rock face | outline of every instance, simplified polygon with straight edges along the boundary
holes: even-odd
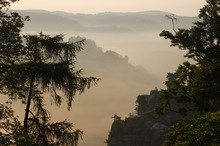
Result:
[[[114,121],[111,128],[107,142],[109,146],[161,146],[164,139],[164,133],[168,127],[172,125],[178,118],[179,117],[177,114],[171,113],[167,115],[163,116],[158,116],[153,110],[153,108],[156,104],[158,100],[157,90],[153,90],[150,95],[145,95],[141,98],[146,97],[147,103],[149,103],[147,107],[145,112],[140,115],[132,116],[128,117],[123,120],[120,118],[114,118]],[[140,98],[141,95],[137,96]]]

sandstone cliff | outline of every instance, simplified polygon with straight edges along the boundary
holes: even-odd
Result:
[[[154,91],[151,91],[150,95],[139,95],[137,99],[138,100],[143,102],[141,103],[146,103],[146,105],[141,105],[142,106],[146,106],[146,108],[141,108],[142,110],[141,109],[140,115],[131,116],[122,120],[120,117],[114,116],[114,121],[111,128],[107,142],[108,146],[161,146],[164,139],[164,134],[167,129],[179,118],[179,115],[174,113],[170,113],[166,115],[160,116],[159,116],[155,113],[153,109],[156,104],[157,104],[158,100],[158,91],[156,90],[152,90]],[[136,109],[141,107],[139,102],[139,105]]]

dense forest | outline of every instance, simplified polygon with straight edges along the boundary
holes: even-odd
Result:
[[[60,107],[65,100],[67,109],[70,110],[76,94],[81,94],[92,86],[97,84],[100,78],[92,76],[86,77],[81,69],[76,68],[77,53],[83,50],[83,46],[87,41],[83,38],[71,38],[69,42],[64,40],[64,35],[60,34],[51,36],[47,35],[42,32],[38,34],[24,35],[21,32],[26,22],[31,21],[30,16],[23,16],[17,12],[13,12],[9,11],[10,5],[19,0],[0,0],[0,94],[8,99],[6,103],[0,103],[0,146],[77,146],[79,140],[83,135],[83,131],[78,129],[74,130],[73,123],[67,120],[59,121],[53,121],[51,113],[45,106],[45,99],[49,99],[52,105]],[[171,22],[172,32],[164,30],[160,34],[160,36],[171,41],[171,46],[174,46],[186,52],[184,57],[188,60],[179,65],[175,72],[171,73],[167,73],[167,79],[164,83],[166,87],[165,89],[155,89],[151,91],[149,95],[138,95],[136,102],[135,113],[124,119],[115,115],[109,136],[105,143],[110,146],[155,146],[159,145],[170,146],[182,145],[187,146],[195,145],[210,146],[220,145],[220,112],[220,16],[220,0],[207,0],[207,4],[200,9],[199,20],[194,22],[190,28],[177,28],[175,23],[176,19],[174,15],[166,15]],[[130,69],[137,70],[128,64],[128,58],[119,56],[116,52],[110,51],[104,53],[100,51],[101,56],[106,58],[106,62],[110,62],[106,56],[112,56],[121,63]],[[23,120],[13,113],[12,102],[21,101],[25,107]],[[134,74],[127,74],[128,78]],[[86,28],[77,25],[82,29]]]

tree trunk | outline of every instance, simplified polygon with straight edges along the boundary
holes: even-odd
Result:
[[[34,85],[34,77],[35,79],[34,75],[32,75],[30,83],[30,87],[28,97],[28,99],[25,111],[24,124],[24,128],[26,132],[28,129],[28,120],[30,107],[31,103],[31,99]]]

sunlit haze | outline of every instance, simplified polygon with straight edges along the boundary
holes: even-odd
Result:
[[[178,15],[193,16],[197,16],[200,8],[205,4],[205,0],[186,0],[182,1],[178,0],[127,0],[74,0],[55,0],[51,1],[47,0],[21,0],[15,4],[12,5],[12,9],[43,9],[53,11],[58,11],[56,10],[75,13],[89,13],[110,12],[108,11],[115,12],[135,12],[140,11],[159,10],[168,12],[173,13]]]
[[[36,34],[40,32],[56,34],[64,33],[66,41],[71,37],[80,36],[89,40],[83,51],[76,58],[80,60],[77,65],[83,68],[83,74],[86,76],[95,76],[101,79],[96,86],[93,86],[83,94],[75,97],[72,109],[68,112],[64,101],[61,107],[53,107],[49,102],[46,104],[52,113],[54,120],[60,120],[67,119],[74,124],[74,128],[83,130],[84,134],[79,146],[103,146],[108,144],[103,143],[108,136],[113,121],[112,117],[115,113],[123,118],[134,112],[136,97],[142,94],[147,94],[156,87],[159,89],[164,88],[164,82],[166,79],[167,72],[174,72],[178,66],[185,59],[183,56],[184,52],[174,47],[170,48],[170,41],[159,36],[160,32],[165,29],[173,32],[171,21],[165,18],[166,12],[176,14],[181,19],[175,25],[176,28],[181,27],[191,27],[193,21],[198,19],[199,10],[204,6],[206,0],[61,0],[21,0],[13,4],[10,9],[15,10],[30,10],[28,11],[17,11],[22,15],[30,15],[31,21],[26,22],[22,33],[32,33]],[[148,15],[148,12],[131,15],[127,13],[126,17],[121,13],[113,15],[111,13],[99,14],[103,12],[142,12],[145,11],[164,11],[156,13],[161,16],[152,15]],[[19,102],[13,106],[17,107],[16,113],[23,113],[24,109]],[[92,14],[98,15],[78,15],[75,13]],[[64,11],[62,12],[53,12],[55,11]],[[191,16],[189,17],[180,17],[182,16]],[[35,9],[40,11],[33,11]]]

